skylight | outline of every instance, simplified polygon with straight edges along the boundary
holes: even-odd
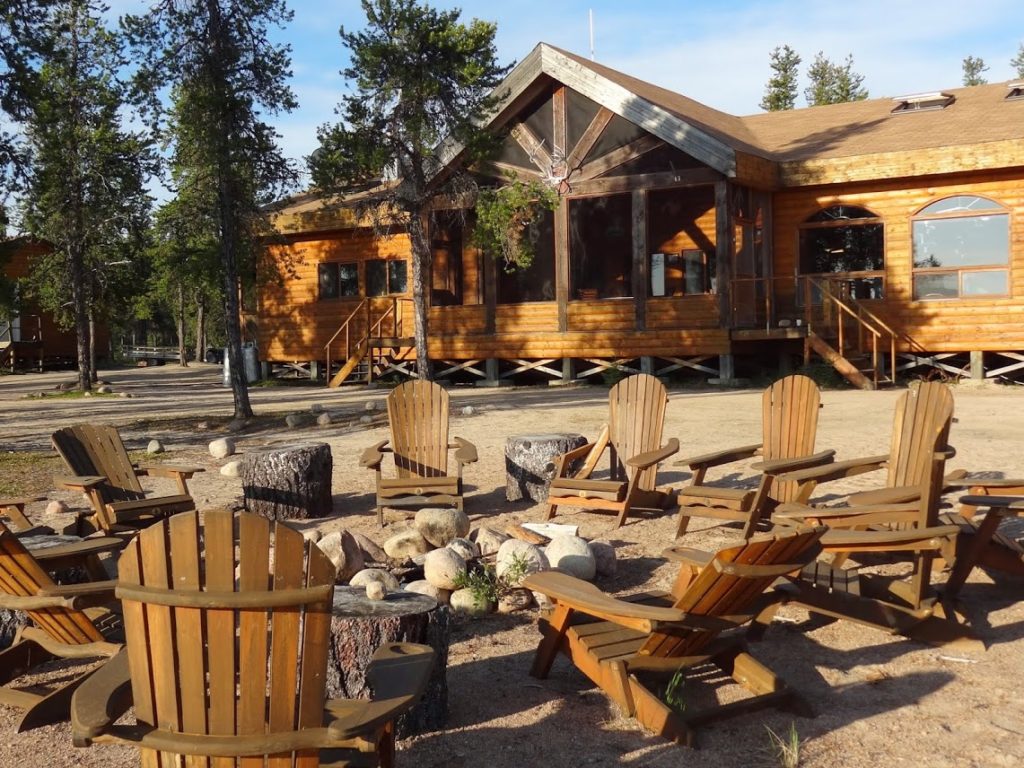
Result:
[[[955,101],[955,96],[945,92],[929,92],[897,97],[892,99],[895,105],[891,112],[895,114],[901,113],[943,109]]]
[[[1008,91],[1005,97],[1007,99],[1011,99],[1024,98],[1024,81],[1015,81],[1007,84]]]

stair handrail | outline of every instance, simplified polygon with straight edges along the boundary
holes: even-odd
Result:
[[[368,299],[363,299],[351,312],[324,346],[326,362],[326,378],[329,383],[330,379],[330,373],[332,360],[331,353],[331,348],[335,340],[344,332],[345,334],[345,358],[348,359],[351,355],[352,350],[351,343],[350,324],[353,319],[367,303]]]

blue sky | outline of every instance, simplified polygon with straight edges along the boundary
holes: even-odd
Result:
[[[959,86],[962,60],[967,54],[983,58],[990,68],[985,74],[991,83],[1015,78],[1009,62],[1024,39],[1024,24],[1013,23],[1019,18],[1020,0],[861,0],[857,2],[809,2],[794,0],[675,0],[634,0],[630,3],[608,0],[465,0],[461,2],[435,1],[433,6],[463,8],[463,19],[477,17],[496,22],[498,55],[504,63],[522,59],[540,40],[589,56],[588,10],[593,8],[596,60],[733,114],[755,114],[769,73],[768,54],[776,45],[789,44],[804,58],[803,70],[819,50],[838,62],[851,53],[872,97],[893,96]],[[316,127],[334,119],[333,110],[345,85],[339,73],[346,60],[337,32],[340,25],[353,30],[365,22],[358,0],[289,0],[295,16],[289,27],[277,33],[279,40],[292,44],[293,83],[300,109],[274,119],[287,154],[299,160],[316,148]],[[148,0],[110,0],[113,13],[144,11]]]

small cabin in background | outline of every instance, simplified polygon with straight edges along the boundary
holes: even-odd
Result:
[[[542,43],[514,69],[498,92],[506,94],[489,127],[506,138],[494,162],[476,170],[483,185],[507,175],[542,180],[558,190],[560,203],[533,231],[536,255],[530,268],[510,272],[471,246],[472,210],[439,214],[434,226],[428,348],[438,374],[495,382],[528,375],[563,380],[583,379],[613,369],[668,374],[682,370],[726,382],[763,368],[822,358],[857,385],[869,389],[921,365],[955,376],[1014,377],[1024,365],[1024,83],[994,84],[935,93],[737,117]],[[309,361],[333,383],[395,371],[409,373],[413,352],[407,236],[401,231],[381,233],[355,217],[355,199],[330,201],[309,195],[286,202],[274,213],[279,238],[269,245],[259,280],[258,335],[261,358],[271,362]]]
[[[77,338],[74,330],[62,329],[52,315],[21,296],[19,281],[30,274],[33,260],[51,250],[47,243],[26,237],[18,237],[0,241],[0,269],[6,279],[14,281],[16,295],[17,313],[9,317],[0,317],[0,366],[6,370],[43,369],[49,367],[74,367],[77,361]],[[103,351],[109,348],[109,333],[104,323],[98,323],[96,330],[98,359],[106,357]]]

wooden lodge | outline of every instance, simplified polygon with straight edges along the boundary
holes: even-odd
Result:
[[[506,94],[489,127],[505,136],[500,153],[479,175],[542,179],[559,190],[560,205],[531,232],[537,254],[530,268],[510,272],[471,245],[472,211],[438,216],[432,231],[433,253],[428,349],[438,374],[495,382],[527,374],[562,380],[583,379],[614,367],[665,374],[683,370],[726,382],[761,368],[821,357],[858,385],[869,389],[913,367],[930,366],[952,376],[1013,377],[1024,365],[1024,83],[995,84],[738,118],[542,43],[513,70],[498,93]],[[379,236],[354,214],[353,202],[306,195],[279,206],[274,221],[281,238],[270,244],[259,282],[257,343],[267,362],[310,363],[333,383],[392,370],[409,372],[412,329],[407,237],[400,230]],[[457,146],[446,157],[459,162]]]

